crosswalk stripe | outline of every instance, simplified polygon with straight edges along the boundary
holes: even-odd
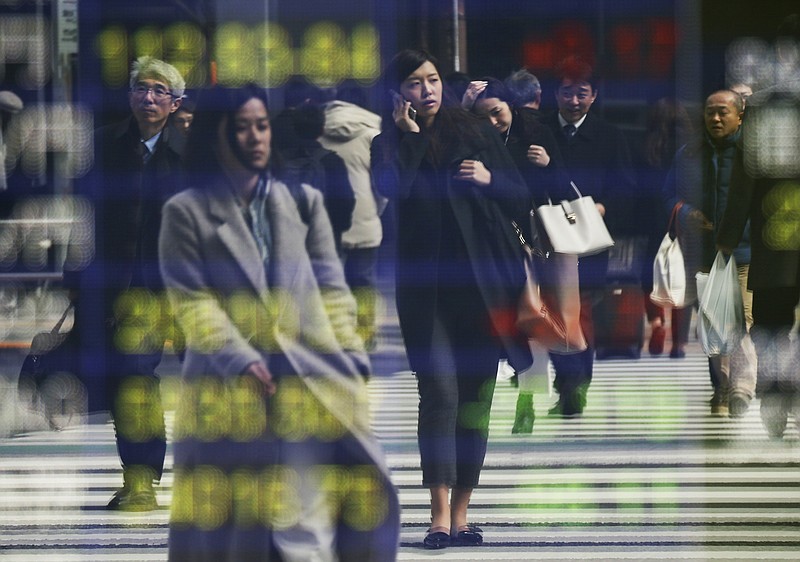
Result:
[[[429,519],[429,494],[422,488],[416,439],[417,398],[416,381],[404,365],[398,331],[385,329],[375,364],[391,370],[374,375],[369,384],[374,430],[383,445],[403,505],[400,561],[443,560],[727,560],[797,560],[800,556],[800,464],[797,428],[791,424],[783,441],[770,441],[760,422],[757,400],[741,420],[716,418],[709,415],[710,386],[707,361],[694,345],[685,359],[651,358],[597,361],[585,416],[574,420],[549,419],[545,414],[555,398],[547,393],[547,378],[539,379],[534,399],[537,416],[532,435],[511,435],[517,391],[506,381],[498,381],[492,411],[488,451],[480,486],[475,490],[470,511],[471,522],[483,527],[486,544],[479,548],[453,548],[431,554],[420,547]],[[0,440],[0,556],[11,561],[152,561],[165,559],[173,475],[171,449],[157,494],[161,509],[145,514],[119,514],[102,509],[121,478],[111,424],[95,418],[59,432],[41,431]],[[168,412],[167,423],[171,429],[173,413]]]

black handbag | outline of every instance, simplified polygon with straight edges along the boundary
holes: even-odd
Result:
[[[21,402],[30,409],[42,413],[52,429],[60,429],[76,421],[81,414],[86,412],[86,393],[85,388],[79,377],[79,346],[72,331],[62,333],[61,328],[73,306],[71,302],[51,331],[36,334],[32,340],[29,352],[23,361],[18,381],[18,396]]]

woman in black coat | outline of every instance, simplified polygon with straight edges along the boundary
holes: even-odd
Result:
[[[482,540],[480,529],[468,525],[467,510],[473,488],[477,485],[486,450],[489,415],[498,360],[505,356],[518,371],[526,368],[532,360],[527,342],[512,329],[516,305],[525,278],[521,251],[511,225],[512,217],[528,208],[527,189],[498,135],[489,126],[456,105],[443,100],[442,80],[434,59],[424,51],[408,50],[398,53],[385,70],[383,80],[392,101],[383,118],[383,131],[372,143],[372,169],[377,188],[396,201],[398,216],[397,311],[410,365],[416,375],[420,397],[418,435],[424,485],[431,490],[432,523],[424,542],[427,548],[441,548],[453,543],[478,545]]]
[[[462,106],[470,104],[473,113],[488,120],[498,133],[518,168],[529,190],[529,197],[537,206],[547,203],[548,199],[555,201],[574,198],[574,192],[570,188],[557,142],[549,128],[539,123],[537,118],[528,111],[521,111],[513,106],[513,96],[503,83],[496,78],[488,77],[470,84],[476,91],[473,104],[465,94]],[[532,392],[524,380],[519,383],[520,390],[516,407],[515,422],[511,433],[531,433],[535,417]],[[529,221],[524,221],[522,226],[527,227]]]
[[[520,110],[514,106],[511,93],[502,82],[495,78],[488,77],[482,80],[486,85],[477,95],[471,111],[477,115],[486,118],[496,129],[512,157],[528,187],[530,195],[536,205],[545,204],[549,197],[554,201],[574,198],[575,194],[564,171],[563,159],[552,131],[529,112]]]

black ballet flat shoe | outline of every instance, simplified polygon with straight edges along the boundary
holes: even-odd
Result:
[[[451,537],[446,527],[438,526],[429,528],[423,542],[424,547],[428,549],[442,549],[451,545]]]
[[[476,526],[466,525],[459,526],[455,534],[451,534],[451,543],[455,546],[480,546],[483,542],[482,529]]]

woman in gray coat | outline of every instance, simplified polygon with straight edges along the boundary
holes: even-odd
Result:
[[[251,86],[240,90],[211,90],[201,99],[187,148],[187,167],[195,185],[166,203],[160,240],[161,267],[170,300],[188,343],[183,369],[184,384],[175,420],[175,480],[170,525],[169,551],[171,560],[395,560],[399,527],[399,506],[382,454],[370,430],[365,379],[370,367],[355,329],[355,303],[345,283],[320,193],[305,185],[288,186],[272,175],[269,116],[265,91]]]

